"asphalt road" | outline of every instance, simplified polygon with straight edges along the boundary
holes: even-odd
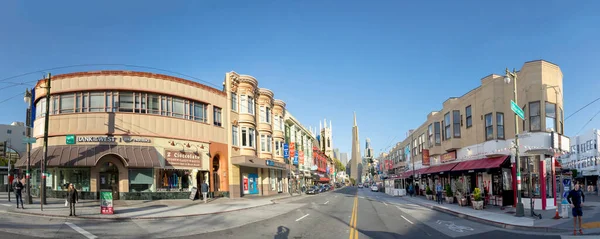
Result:
[[[345,238],[353,239],[364,238],[408,238],[423,239],[427,238],[504,239],[508,238],[513,239],[546,239],[567,238],[555,235],[537,235],[533,233],[508,231],[466,220],[415,205],[396,197],[391,197],[381,193],[371,192],[367,189],[357,189],[350,186],[339,190],[306,197],[295,201],[283,202],[268,206],[229,213],[194,217],[157,220],[127,220],[123,221],[64,219],[19,215],[11,214],[3,210],[0,204],[0,238],[200,238]]]

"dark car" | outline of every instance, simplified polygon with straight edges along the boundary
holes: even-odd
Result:
[[[318,194],[320,192],[320,188],[317,186],[311,186],[311,188],[310,186],[306,192],[306,194]]]
[[[330,191],[331,190],[331,186],[327,184],[325,185],[324,186],[324,187],[326,191]]]

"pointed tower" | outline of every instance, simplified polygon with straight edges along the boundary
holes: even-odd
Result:
[[[325,154],[326,155],[331,158],[334,158],[333,151],[332,133],[331,130],[331,122],[328,128],[326,119],[324,119],[323,124],[324,127],[321,130],[321,136],[320,145],[321,149]]]
[[[360,143],[359,139],[358,128],[356,118],[356,114],[354,111],[354,124],[352,130],[352,149],[351,162],[352,162],[350,167],[351,169],[351,173],[350,177],[355,179],[357,183],[361,182],[359,173],[358,164],[358,163],[362,161],[361,159],[360,148]]]

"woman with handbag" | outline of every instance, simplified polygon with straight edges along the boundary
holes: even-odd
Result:
[[[74,187],[73,184],[69,184],[67,198],[69,204],[70,210],[70,215],[68,216],[77,216],[75,210],[75,204],[77,203],[78,199],[78,195],[77,191]]]

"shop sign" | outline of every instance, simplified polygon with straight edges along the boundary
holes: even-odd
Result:
[[[286,168],[286,164],[278,162],[276,162],[272,160],[265,160],[265,164],[268,166],[270,166],[280,168]]]
[[[453,152],[446,153],[442,155],[441,156],[441,162],[444,163],[456,160],[456,151],[451,151]]]
[[[133,142],[144,143],[151,143],[151,140],[147,138],[136,137],[136,138],[128,136],[119,137],[109,136],[80,136],[76,137],[75,135],[67,135],[66,138],[66,144],[70,145],[71,144],[75,144],[75,140],[76,138],[76,142],[84,142],[105,143],[109,143],[122,142],[129,143]]]
[[[304,151],[299,151],[299,162],[300,164],[304,164]]]
[[[290,154],[289,149],[289,145],[286,143],[284,143],[283,146],[283,150],[284,158],[287,159],[288,159]]]
[[[423,149],[422,156],[422,165],[429,166],[430,164],[430,157],[429,150],[427,149]]]
[[[166,150],[165,152],[165,156],[166,166],[182,166],[189,167],[202,168],[202,158],[201,154],[197,154],[196,152],[188,152],[174,151]]]

